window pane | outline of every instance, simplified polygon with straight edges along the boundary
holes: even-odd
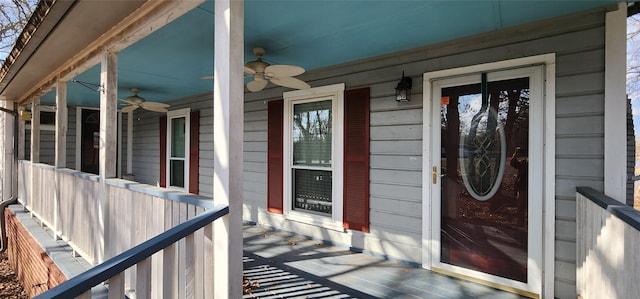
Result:
[[[331,144],[332,134],[331,122],[332,116],[331,110],[332,100],[313,102],[294,105],[293,124],[293,165],[318,166],[327,167],[331,167],[331,152],[332,148]]]
[[[293,183],[294,189],[293,191],[294,209],[299,209],[327,214],[331,215],[332,211],[332,172],[329,171],[298,169],[293,169]]]
[[[186,132],[185,119],[186,118],[183,117],[179,118],[172,118],[171,121],[171,157],[178,157],[185,158],[185,136]]]
[[[55,125],[55,112],[43,111],[41,111],[40,114],[40,124],[43,125]]]
[[[170,160],[170,186],[183,187],[185,186],[184,181],[184,176],[185,172],[184,165],[184,161],[180,160]]]

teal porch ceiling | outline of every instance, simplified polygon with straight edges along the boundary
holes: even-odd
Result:
[[[300,65],[308,71],[328,66],[400,51],[563,15],[612,4],[616,1],[604,0],[564,1],[515,1],[493,0],[461,1],[360,1],[356,0],[344,1],[292,0],[281,1],[265,0],[245,0],[245,61],[254,60],[252,49],[257,46],[266,48],[265,61],[274,64],[287,64]],[[124,98],[131,94],[130,89],[136,87],[141,90],[140,95],[150,101],[162,102],[212,91],[213,85],[212,80],[201,80],[202,76],[213,75],[214,27],[214,1],[208,1],[119,53],[118,62],[118,98]],[[69,81],[67,89],[69,105],[98,107],[99,103],[99,94],[75,83]],[[99,83],[100,66],[98,65],[77,76],[76,80],[93,83]],[[42,97],[42,103],[51,104],[55,102],[55,91],[51,91]]]

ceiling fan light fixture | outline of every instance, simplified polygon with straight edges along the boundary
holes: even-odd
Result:
[[[167,108],[171,106],[165,103],[153,102],[148,102],[143,98],[138,95],[140,89],[132,88],[133,95],[132,95],[122,100],[130,105],[121,110],[128,113],[133,111],[140,107],[146,110],[157,112],[167,112]]]
[[[263,59],[259,58],[258,58],[254,61],[246,62],[245,67],[252,69],[257,73],[263,73],[264,71],[270,64],[267,63],[261,60]]]
[[[132,103],[134,103],[138,105],[145,101],[145,99],[141,97],[136,94],[135,94],[131,96],[130,96],[125,99],[125,101]]]
[[[249,81],[246,86],[249,91],[254,92],[260,91],[266,87],[269,81],[270,82],[277,85],[294,89],[303,89],[310,88],[309,84],[301,80],[293,77],[301,74],[305,71],[303,67],[292,65],[272,65],[262,60],[262,57],[265,53],[265,49],[257,47],[252,50],[257,60],[247,62],[244,67],[245,77],[253,76],[253,80]]]

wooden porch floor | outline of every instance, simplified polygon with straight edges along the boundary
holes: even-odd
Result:
[[[255,226],[245,225],[244,230],[244,277],[252,283],[251,290],[244,298],[458,298],[524,298],[517,295],[470,282],[446,276],[419,268],[413,268],[397,262],[385,260],[366,254],[352,252],[348,250],[325,245],[319,242]]]

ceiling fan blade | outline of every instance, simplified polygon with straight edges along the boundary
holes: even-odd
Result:
[[[265,74],[266,74],[273,77],[290,77],[297,76],[305,72],[304,68],[298,66],[290,65],[271,65],[265,68]]]
[[[166,108],[170,107],[170,105],[165,103],[155,102],[144,102],[139,105],[144,108],[151,107],[157,107]]]
[[[152,106],[147,105],[142,107],[143,108],[150,111],[159,112],[165,112],[169,111],[164,107],[156,106],[150,105]]]
[[[246,66],[244,68],[244,72],[249,73],[247,74],[254,75],[256,73],[255,70],[252,69]]]
[[[251,92],[255,92],[260,91],[265,88],[268,83],[268,81],[266,80],[255,80],[248,82],[246,86]]]
[[[123,100],[123,101],[132,105],[137,105],[140,104],[133,99],[135,98],[129,97],[128,97]]]
[[[274,77],[269,80],[274,84],[295,89],[306,89],[310,88],[310,85],[303,81],[296,78],[290,77]]]
[[[132,106],[128,106],[121,109],[121,112],[125,113],[129,113],[133,111],[139,107],[136,105],[130,105]]]

